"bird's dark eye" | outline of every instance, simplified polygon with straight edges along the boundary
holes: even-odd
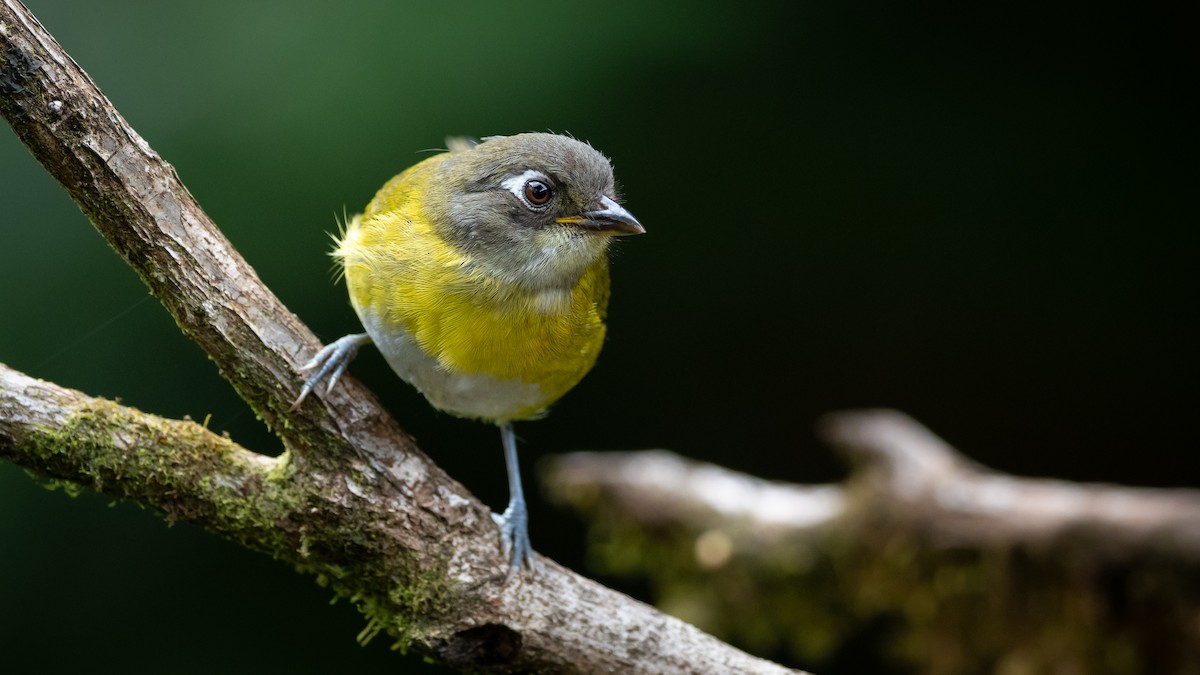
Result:
[[[531,180],[525,183],[524,190],[524,196],[529,203],[534,206],[543,206],[549,202],[553,193],[552,188],[544,182],[539,180]]]

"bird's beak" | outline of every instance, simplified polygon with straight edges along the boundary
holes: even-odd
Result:
[[[578,215],[555,219],[557,223],[574,225],[593,232],[610,234],[616,236],[639,234],[645,233],[645,229],[635,217],[612,199],[602,194],[589,210]]]

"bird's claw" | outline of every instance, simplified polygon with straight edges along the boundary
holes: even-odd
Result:
[[[530,541],[528,533],[528,515],[523,503],[519,504],[510,503],[507,509],[501,514],[491,513],[493,519],[501,528],[501,543],[503,552],[509,559],[508,577],[511,577],[523,566],[533,572],[539,570]]]
[[[360,346],[372,341],[366,333],[347,335],[325,346],[299,369],[303,371],[316,370],[304,383],[290,410],[295,411],[307,396],[324,377],[329,377],[325,393],[331,391],[357,353]]]

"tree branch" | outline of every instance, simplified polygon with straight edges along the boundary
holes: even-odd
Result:
[[[970,672],[997,662],[1025,672],[1110,672],[1113,658],[1142,666],[1127,672],[1193,672],[1200,655],[1195,619],[1200,607],[1200,490],[1141,488],[1015,477],[974,464],[911,418],[891,410],[830,414],[820,426],[821,435],[851,461],[853,472],[843,484],[793,485],[767,481],[659,451],[636,453],[575,453],[546,461],[543,480],[555,498],[586,512],[592,521],[593,553],[612,573],[645,575],[660,592],[659,604],[714,632],[764,645],[785,644],[807,659],[824,659],[862,628],[898,616],[897,649],[924,673]],[[737,618],[749,604],[765,619],[752,626]],[[803,630],[803,626],[823,626],[821,634]]]
[[[791,672],[734,649],[684,623],[543,560],[541,574],[506,581],[498,534],[486,507],[434,465],[365,389],[347,377],[330,395],[313,395],[295,414],[287,411],[299,385],[296,366],[320,344],[268,289],[201,210],[172,169],[131,129],[90,79],[18,1],[0,0],[0,111],[33,154],[60,181],[103,236],[136,271],[188,335],[207,352],[225,378],[279,436],[288,452],[278,459],[262,458],[189,422],[172,422],[32,379],[8,369],[0,370],[0,456],[53,477],[76,481],[115,496],[132,499],[288,561],[319,576],[342,594],[354,597],[377,629],[387,630],[404,646],[458,668],[496,672]]]
[[[602,493],[604,503],[615,504],[646,526],[685,522],[696,528],[729,527],[750,533],[766,546],[793,536],[823,537],[831,527],[844,531],[849,522],[882,517],[896,523],[895,529],[923,533],[933,546],[946,547],[1054,546],[1062,538],[1078,544],[1083,537],[1099,556],[1125,557],[1145,554],[1148,549],[1163,549],[1200,563],[1200,491],[1185,489],[1154,489],[1010,476],[972,463],[922,425],[900,412],[884,410],[840,413],[825,417],[820,434],[851,461],[855,473],[845,485],[794,485],[763,480],[663,451],[634,452],[574,453],[548,460],[545,480],[561,501],[579,503]]]
[[[1158,489],[1016,477],[996,472],[969,461],[948,444],[911,418],[895,411],[866,411],[829,415],[820,426],[821,435],[852,461],[863,490],[873,496],[875,511],[910,521],[911,526],[942,546],[1004,547],[1008,546],[1053,547],[1068,539],[1074,545],[1084,545],[1097,557],[1125,559],[1156,551],[1200,563],[1200,491],[1185,489]]]

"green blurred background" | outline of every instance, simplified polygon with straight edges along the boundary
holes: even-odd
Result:
[[[543,421],[519,426],[527,472],[540,456],[574,450],[664,447],[765,477],[806,482],[838,480],[844,469],[809,431],[819,414],[848,407],[893,406],[911,413],[982,463],[1014,473],[1153,485],[1196,485],[1193,392],[1198,373],[1196,350],[1197,53],[1191,16],[1150,5],[1110,12],[1079,3],[1053,10],[895,3],[728,2],[466,3],[271,1],[29,0],[29,6],[182,179],[269,286],[326,341],[358,328],[326,255],[336,215],[361,208],[382,182],[452,136],[566,130],[612,157],[627,205],[650,230],[616,250],[609,341],[595,371]],[[426,670],[418,658],[391,655],[384,637],[360,649],[358,612],[284,566],[182,524],[169,528],[153,513],[90,494],[71,500],[0,464],[0,670],[15,673],[207,673]],[[10,132],[0,142],[0,360],[29,374],[168,416],[201,419],[251,448],[274,453],[278,446]],[[507,498],[496,431],[434,412],[367,349],[352,367],[437,461],[495,508]],[[539,551],[586,572],[580,521],[542,501],[533,489],[532,536]],[[876,667],[879,647],[869,641],[814,667],[828,674]],[[607,580],[637,595],[639,585]]]

